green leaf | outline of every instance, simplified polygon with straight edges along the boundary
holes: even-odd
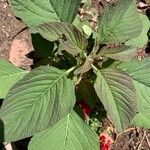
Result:
[[[125,63],[120,63],[117,67],[129,73],[130,75],[133,79],[134,84],[137,92],[138,102],[138,112],[142,114],[137,116],[139,119],[140,115],[142,120],[143,116],[144,115],[144,118],[148,117],[145,115],[144,114],[145,114],[150,113],[150,100],[149,102],[150,92],[150,59],[148,58],[146,58],[140,61],[135,59],[131,61]],[[142,126],[145,127],[148,125],[146,124]],[[148,121],[148,118],[147,119]],[[137,123],[136,124],[137,126]]]
[[[89,26],[84,24],[82,27],[83,30],[86,35],[89,36],[91,35],[93,31],[92,30]]]
[[[99,40],[100,44],[105,43],[114,43],[125,42],[138,36],[139,36],[142,30],[142,21],[137,11],[136,4],[136,0],[118,0],[115,4],[111,4],[105,8],[100,18],[99,23],[98,31],[99,33]]]
[[[107,112],[118,131],[122,132],[131,122],[136,112],[136,96],[135,89],[133,84],[132,79],[128,74],[120,70],[116,69],[103,69],[105,70],[98,71],[96,72],[97,78],[94,87],[98,96],[102,102]]]
[[[69,53],[73,55],[78,55],[76,54],[80,53],[86,49],[87,43],[86,36],[77,29],[72,25],[66,23],[50,22],[52,23],[48,23],[31,28],[31,32],[36,33],[38,32],[39,33],[46,39],[50,41],[55,41],[59,40],[63,46],[65,50]]]
[[[150,113],[138,113],[133,120],[133,123],[135,126],[147,128],[149,129],[150,127]]]
[[[81,0],[81,3],[83,3],[83,6],[82,6],[86,11],[86,9],[90,9],[92,4],[92,1],[90,0]]]
[[[68,116],[59,121],[56,125],[40,133],[35,135],[31,140],[29,144],[29,150],[51,150],[49,149],[58,150],[99,150],[99,143],[98,136],[89,128],[87,124],[83,122],[79,116],[73,111],[68,115]]]
[[[24,70],[23,70],[19,68],[18,68],[12,64],[4,60],[0,59],[0,98],[5,98],[5,97],[7,94],[10,88],[17,82],[26,74],[29,72]]]
[[[136,54],[136,48],[130,46],[122,45],[123,46],[108,47],[109,48],[105,47],[100,50],[99,56],[100,55],[102,57],[107,57],[117,60],[124,61],[128,61],[132,59]]]
[[[65,22],[72,23],[72,22],[74,19],[78,10],[79,2],[81,1],[77,0],[41,0],[11,0],[11,5],[15,12],[17,16],[21,18],[29,27],[45,23],[50,22],[60,21]]]
[[[148,77],[149,73],[150,75],[150,70],[149,66],[150,64],[150,60],[149,62],[150,58],[148,57],[141,60],[135,59],[134,59],[128,62],[123,62],[118,65],[117,64],[117,68],[121,69],[128,72],[132,77],[133,79],[142,83],[148,86],[150,86],[150,81]]]
[[[14,141],[28,137],[33,135],[38,132],[42,131],[58,122],[62,118],[66,116],[74,106],[75,100],[75,96],[74,87],[72,81],[68,79],[65,72],[50,66],[46,66],[44,67],[40,67],[32,71],[11,88],[1,108],[0,113],[0,117],[3,122],[4,126],[4,134],[5,132],[4,139],[6,141]]]
[[[72,24],[79,30],[82,31],[83,29],[81,28],[85,25],[91,27],[91,26],[90,22],[86,19],[85,20],[81,20],[80,15],[77,15],[74,20]]]
[[[143,29],[140,35],[137,37],[127,42],[126,44],[129,45],[139,48],[143,48],[145,45],[145,43],[146,45],[148,41],[148,37],[147,34],[150,27],[150,22],[146,15],[141,14],[140,16],[142,20],[143,24]]]

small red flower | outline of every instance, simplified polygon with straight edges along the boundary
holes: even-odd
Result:
[[[82,109],[85,121],[86,120],[90,119],[89,118],[89,116],[92,110],[90,106],[84,101],[86,100],[81,100],[77,102],[77,105]]]
[[[113,142],[112,138],[110,136],[107,132],[102,132],[100,135],[100,140],[99,138],[101,145],[100,150],[111,150],[111,149]]]

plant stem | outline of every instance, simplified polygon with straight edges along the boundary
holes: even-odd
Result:
[[[67,75],[73,71],[76,67],[77,66],[73,66],[73,67],[67,70],[66,73]]]
[[[93,64],[91,65],[93,70],[96,72],[98,72],[98,70]]]

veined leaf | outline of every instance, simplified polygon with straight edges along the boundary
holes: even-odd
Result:
[[[29,150],[42,150],[40,149],[47,150],[51,150],[49,149],[58,150],[99,150],[99,143],[98,136],[89,128],[87,124],[83,122],[79,116],[73,111],[68,115],[68,116],[59,121],[55,126],[35,135],[31,140],[29,144]]]
[[[107,7],[104,10],[100,18],[99,23],[98,31],[99,33],[99,40],[100,44],[105,43],[114,43],[125,42],[138,36],[139,36],[142,30],[142,21],[137,11],[136,4],[136,0],[118,0],[115,4],[111,4]]]
[[[97,78],[94,87],[98,96],[102,102],[107,112],[118,131],[122,132],[131,122],[136,113],[136,95],[134,86],[132,80],[132,78],[126,73],[117,69],[103,69],[105,70],[98,71],[96,72]]]
[[[148,128],[149,130],[150,126],[150,113],[148,112],[146,113],[139,113],[134,117],[133,122],[134,125],[140,127]]]
[[[53,67],[46,66],[44,67],[40,67],[32,71],[23,78],[16,84],[11,88],[0,110],[0,117],[3,123],[4,127],[4,139],[0,139],[6,141],[14,141],[28,137],[33,135],[38,132],[42,131],[58,122],[59,120],[67,115],[73,107],[75,102],[75,95],[74,88],[73,84],[71,80],[66,77],[66,72],[60,70]]]
[[[26,74],[29,72],[21,69],[19,68],[18,68],[12,64],[6,61],[1,59],[0,62],[0,98],[5,98],[5,97],[7,94],[10,88],[18,81]]]
[[[142,83],[145,85],[150,86],[150,80],[147,79],[149,79],[148,76],[150,74],[150,70],[149,66],[150,64],[150,60],[149,62],[150,58],[148,57],[141,60],[135,59],[132,59],[134,60],[128,62],[124,62],[120,63],[117,67],[123,70],[128,72],[132,77],[133,79]]]
[[[139,48],[143,48],[148,41],[148,37],[147,34],[150,27],[150,22],[147,16],[142,14],[140,16],[143,23],[143,29],[140,35],[137,37],[133,39],[128,41],[126,44],[129,45]]]
[[[81,1],[77,0],[38,0],[10,0],[11,4],[17,16],[21,18],[29,27],[41,24],[48,22],[60,21],[65,22],[72,23],[72,22],[74,19],[78,10],[79,2]]]
[[[81,0],[81,3],[83,3],[83,7],[85,10],[91,8],[92,4],[92,1],[90,0]]]
[[[83,30],[86,35],[89,36],[91,35],[93,31],[92,30],[90,27],[84,24],[82,27]]]
[[[119,68],[129,73],[131,77],[132,77],[134,81],[133,81],[137,92],[138,100],[138,112],[142,115],[138,115],[138,119],[140,116],[142,120],[148,116],[144,114],[146,114],[150,113],[150,99],[149,101],[150,93],[150,60],[149,58],[146,58],[140,61],[135,59],[131,61],[124,63],[123,62],[117,66]],[[143,127],[147,126],[147,124],[143,125]],[[150,123],[149,126],[150,128]],[[137,126],[137,123],[136,124]]]
[[[31,32],[35,33],[39,33],[46,39],[50,41],[55,41],[59,40],[63,46],[66,51],[71,54],[76,55],[81,52],[84,51],[87,45],[87,43],[86,36],[77,29],[72,25],[66,23],[50,22],[52,23],[48,23],[31,28]]]
[[[107,57],[117,60],[124,61],[128,61],[132,59],[136,54],[136,48],[130,46],[122,45],[123,46],[118,46],[111,48],[105,48],[105,47],[101,49],[99,55],[103,57]]]

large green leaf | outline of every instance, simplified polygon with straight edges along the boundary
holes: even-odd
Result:
[[[26,74],[29,72],[24,70],[23,70],[19,68],[18,68],[12,64],[6,61],[1,59],[0,62],[0,98],[5,98],[6,95],[11,87],[18,81]]]
[[[150,59],[148,58],[146,58],[140,61],[135,59],[131,61],[125,63],[125,62],[118,65],[117,67],[129,73],[133,79],[135,81],[133,81],[137,92],[138,100],[138,112],[142,115],[138,115],[138,119],[140,116],[142,120],[148,116],[143,114],[149,114],[150,112],[150,79]],[[147,127],[147,124],[143,125],[143,127]],[[135,124],[138,125],[138,123]],[[149,126],[150,128],[150,123]]]
[[[29,27],[41,24],[48,22],[58,21],[59,22],[61,21],[71,23],[74,19],[78,10],[79,2],[81,1],[77,0],[38,0],[10,0],[11,4],[17,16],[21,18]]]
[[[122,132],[131,122],[137,110],[136,109],[136,96],[135,89],[133,84],[132,79],[128,74],[120,70],[116,69],[103,69],[105,70],[98,71],[96,72],[97,78],[94,86],[97,94],[100,99],[102,102],[107,112],[118,131]]]
[[[104,43],[113,43],[126,42],[126,41],[136,37],[141,34],[142,28],[142,21],[137,11],[136,4],[136,0],[118,0],[114,5],[114,3],[105,8],[100,18],[99,23],[98,31],[99,33],[99,41],[101,44]]]
[[[130,46],[122,45],[121,46],[109,47],[108,48],[106,47],[102,48],[100,51],[99,55],[102,57],[107,57],[117,60],[124,61],[128,61],[135,57],[137,49],[136,51],[136,48]]]
[[[56,150],[99,150],[100,147],[99,144],[98,136],[86,125],[77,114],[73,111],[66,117],[61,120],[54,126],[40,133],[35,135],[31,140],[29,144],[29,150],[51,150],[49,149]]]
[[[139,113],[134,117],[133,122],[134,125],[139,127],[150,128],[150,113],[148,112],[146,113]]]
[[[35,33],[39,33],[46,39],[50,41],[54,41],[59,40],[63,46],[66,51],[68,51],[68,53],[75,55],[81,52],[86,49],[87,43],[86,36],[77,29],[72,25],[66,23],[50,22],[52,23],[48,23],[31,28],[31,32]]]
[[[11,88],[1,108],[0,113],[0,118],[3,122],[4,130],[4,141],[14,141],[28,137],[53,125],[59,121],[62,118],[68,114],[73,107],[75,102],[75,95],[74,88],[73,84],[71,80],[66,77],[66,72],[60,70],[53,67],[46,66],[44,67],[40,67],[32,71]]]
[[[143,29],[140,35],[137,37],[127,42],[126,44],[129,45],[133,46],[137,48],[142,48],[146,45],[144,44],[147,44],[148,40],[148,38],[147,34],[150,27],[150,22],[147,16],[142,14],[140,16],[142,20],[143,24]]]

